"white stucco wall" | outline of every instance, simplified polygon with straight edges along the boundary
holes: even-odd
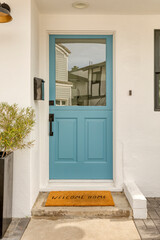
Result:
[[[114,179],[117,187],[122,185],[124,179],[130,180],[134,180],[142,191],[147,196],[160,196],[160,190],[159,186],[160,176],[159,172],[160,170],[160,113],[154,111],[154,29],[160,29],[160,16],[96,16],[92,15],[88,16],[64,16],[58,15],[54,16],[44,15],[40,15],[40,22],[37,8],[31,0],[8,0],[12,10],[13,21],[7,24],[0,24],[0,74],[1,88],[0,101],[6,101],[10,103],[17,103],[21,106],[33,106],[36,111],[36,126],[31,137],[36,139],[35,147],[30,150],[19,151],[15,152],[14,168],[13,201],[13,217],[24,217],[30,215],[30,210],[40,189],[46,187],[48,183],[49,159],[48,148],[49,148],[48,125],[49,76],[48,65],[48,40],[47,31],[70,33],[95,33],[110,32],[114,33],[114,144]],[[38,103],[33,101],[33,76],[38,76],[45,79],[45,101]],[[129,97],[128,93],[129,89],[133,91],[133,96]],[[41,41],[38,47],[38,39]]]
[[[38,48],[37,44],[38,28],[38,22],[36,22],[37,13],[33,4],[31,5],[31,0],[15,0],[13,1],[9,0],[6,2],[10,5],[13,18],[12,22],[5,24],[0,24],[0,81],[1,85],[0,98],[0,102],[5,101],[11,104],[16,103],[21,107],[34,106],[37,110],[37,108],[33,103],[33,82],[32,78],[38,71]],[[14,156],[14,168],[13,191],[13,217],[25,217],[30,215],[30,210],[37,193],[39,179],[37,175],[38,168],[36,155],[38,151],[38,144],[36,143],[32,150],[15,151]],[[31,137],[37,139],[38,132],[36,127]],[[32,7],[32,25],[31,22],[31,9]],[[31,24],[32,26],[32,40],[31,37]],[[34,31],[36,27],[37,31]],[[36,164],[36,170],[34,169]],[[31,47],[32,49],[32,55],[31,52]],[[33,175],[33,170],[34,172],[34,178]]]
[[[87,33],[85,34],[108,32],[114,33],[114,110],[114,167],[117,165],[114,178],[116,182],[117,186],[122,186],[123,179],[134,180],[146,196],[160,196],[160,187],[159,189],[160,176],[160,112],[154,112],[154,29],[160,29],[160,16],[140,16],[104,15],[96,16],[92,15],[88,16],[65,15],[40,15],[40,75],[46,79],[46,97],[45,106],[40,110],[41,114],[41,126],[44,126],[41,135],[41,152],[40,160],[41,164],[40,179],[40,187],[44,189],[47,184],[48,180],[47,174],[48,170],[48,152],[46,155],[46,149],[48,149],[48,92],[49,88],[48,81],[48,39],[47,32],[66,33]],[[128,91],[133,90],[133,96],[129,96]]]
[[[13,21],[7,24],[0,24],[0,78],[1,86],[0,101],[5,101],[11,104],[13,103],[17,103],[21,106],[30,106],[31,93],[30,88],[30,0],[17,0],[13,1],[6,1],[11,6]],[[15,152],[14,165],[13,197],[13,216],[27,216],[29,212],[30,208],[30,150],[24,150]]]
[[[35,141],[34,146],[31,150],[31,165],[30,169],[31,177],[31,186],[30,190],[31,192],[30,207],[32,207],[38,195],[39,191],[39,145],[40,141],[39,132],[40,131],[39,127],[39,106],[41,103],[41,101],[34,101],[34,88],[33,81],[34,77],[39,77],[39,12],[36,4],[34,0],[31,0],[31,104],[34,109],[35,109],[36,119],[36,124],[32,133],[32,137]]]

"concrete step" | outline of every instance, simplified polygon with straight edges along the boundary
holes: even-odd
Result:
[[[120,193],[112,192],[112,195],[114,200],[115,206],[104,206],[92,207],[94,206],[88,207],[89,206],[83,207],[45,207],[45,203],[47,199],[49,193],[47,192],[40,192],[34,205],[31,212],[33,218],[34,217],[42,218],[63,219],[84,218],[132,218],[133,215],[132,210],[123,192]]]

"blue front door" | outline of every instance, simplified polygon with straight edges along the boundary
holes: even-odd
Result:
[[[49,47],[50,61],[49,66],[50,74],[49,79],[50,117],[49,156],[49,175],[50,179],[113,179],[113,144],[112,121],[112,67],[113,37],[101,35],[50,35],[49,42]]]

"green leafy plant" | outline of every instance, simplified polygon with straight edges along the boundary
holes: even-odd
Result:
[[[18,149],[30,148],[33,144],[34,141],[27,141],[26,138],[32,130],[35,123],[35,115],[34,111],[31,107],[23,108],[19,108],[17,104],[10,105],[7,103],[0,103],[0,150],[2,153],[2,159],[6,153],[6,155]]]

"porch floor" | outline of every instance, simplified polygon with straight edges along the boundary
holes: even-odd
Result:
[[[21,240],[45,240],[43,239],[51,240],[55,239],[56,240],[140,240],[140,237],[136,228],[133,221],[134,220],[122,218],[124,219],[88,219],[84,218],[72,219],[63,219],[59,220],[45,219],[38,219],[32,218]]]
[[[83,207],[45,207],[45,203],[49,193],[47,192],[40,192],[34,205],[31,212],[32,216],[33,217],[44,218],[61,219],[85,218],[120,218],[118,217],[132,218],[132,210],[124,194],[125,193],[120,193],[112,192],[113,199],[114,199],[115,204],[114,208],[113,206]]]
[[[153,240],[160,239],[160,198],[147,198],[148,216],[146,220],[134,220],[136,226],[142,240]],[[107,219],[103,221],[99,226],[97,221],[96,224],[96,230],[103,233],[101,224],[103,223],[104,228],[106,222],[111,227],[111,221],[115,224],[116,229],[111,228],[111,233],[118,231],[120,238],[108,233],[107,238],[109,240],[109,238],[119,240],[123,237],[123,240],[125,239],[124,235],[129,239],[135,238],[135,233],[136,235],[135,229],[132,224],[132,220],[127,218],[119,219]],[[27,219],[13,219],[11,224],[8,229],[3,239],[1,240],[20,240],[30,220],[31,219],[25,218]],[[43,224],[48,223],[46,219],[35,219],[37,222],[37,229],[36,226],[36,221],[33,222],[34,226],[34,234],[30,226],[30,231],[26,230],[26,232],[23,237],[22,240],[36,240],[35,236],[40,240],[40,235],[44,239],[46,238],[44,225]],[[73,226],[70,226],[71,228],[68,229],[66,237],[69,239],[76,234],[76,240],[84,239],[86,238],[80,237],[83,233]],[[66,231],[71,221],[73,223],[75,222],[71,220],[68,220],[68,223],[62,220],[63,226],[64,229],[64,224],[68,224],[67,225]],[[97,240],[97,236],[90,230],[91,237],[86,240],[92,239],[93,240],[95,235]],[[66,240],[65,236],[60,235],[60,239],[61,240]],[[100,235],[100,240],[106,239],[106,236]],[[54,226],[58,226],[57,223],[60,224],[61,220],[56,221]],[[125,234],[127,234],[126,229],[130,230],[129,231],[130,237]],[[52,222],[54,225],[54,221],[50,220],[50,225],[52,228]],[[52,237],[53,240],[53,233],[49,232]],[[64,233],[64,231],[60,231],[57,233]],[[137,235],[137,240],[140,239]],[[121,228],[123,224],[124,228]],[[61,230],[63,228],[57,228]],[[119,231],[121,230],[121,236]],[[38,225],[41,223],[43,225]],[[92,230],[94,229],[92,225]],[[47,231],[50,229],[48,227]],[[131,230],[134,231],[135,232],[131,232]],[[68,238],[68,233],[70,237]],[[91,224],[93,223],[91,220]],[[54,231],[56,230],[54,227]],[[129,224],[128,226],[127,221]]]

